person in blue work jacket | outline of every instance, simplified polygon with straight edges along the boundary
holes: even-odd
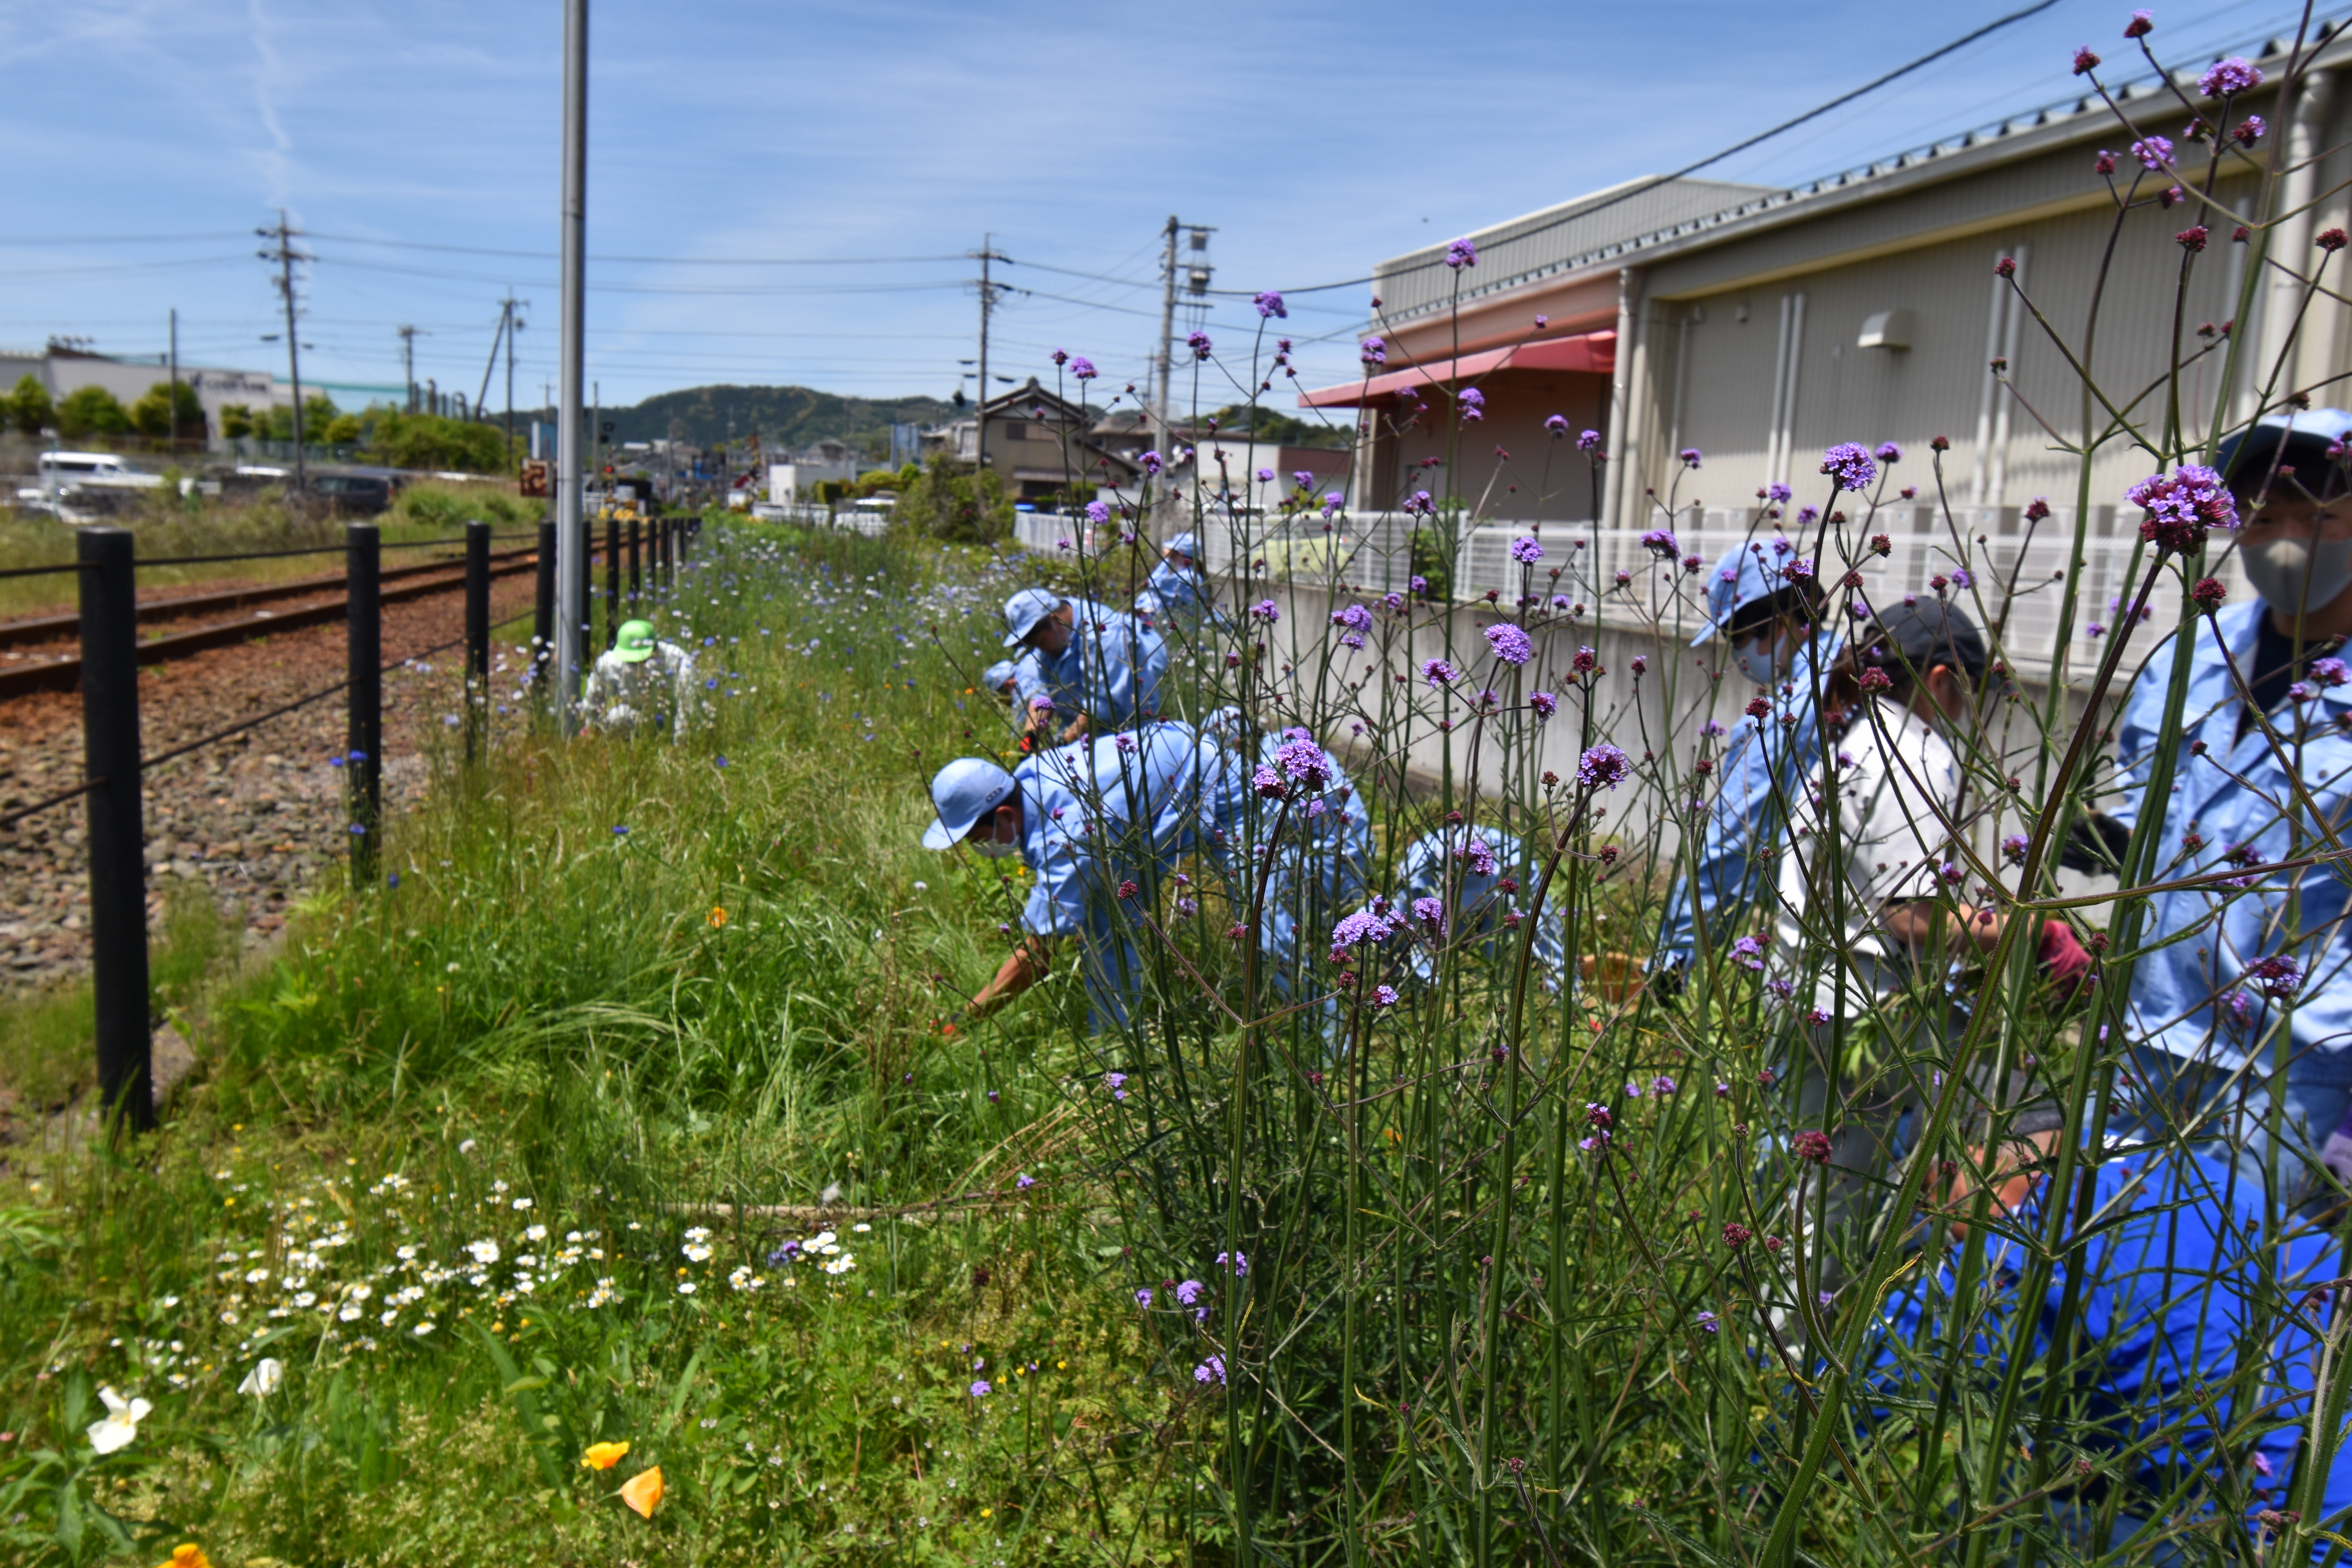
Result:
[[[1087,600],[1072,600],[1045,589],[1031,588],[1013,595],[1006,603],[1004,647],[1028,649],[1034,657],[1034,688],[1024,689],[1024,732],[1043,737],[1061,716],[1068,716],[1057,738],[1066,743],[1088,733],[1134,729],[1160,715],[1160,691],[1169,663],[1162,638],[1137,617]]]
[[[1134,611],[1153,626],[1166,626],[1177,631],[1191,632],[1215,611],[1197,566],[1198,548],[1195,535],[1188,531],[1173,535],[1162,548],[1162,557],[1134,600]]]
[[[2158,881],[2238,870],[2245,875],[2153,894],[2132,974],[2127,1016],[2136,1093],[2126,1113],[2142,1131],[2174,1128],[2229,1143],[2249,1180],[2263,1179],[2276,1129],[2285,1204],[2315,1200],[2335,1181],[2352,1186],[2352,986],[2347,986],[2347,866],[2340,860],[2272,873],[2262,868],[2326,850],[2352,825],[2352,675],[2344,650],[2352,631],[2352,506],[2341,439],[2352,431],[2352,413],[2319,409],[2264,422],[2224,446],[2221,458],[2241,522],[2235,547],[2259,598],[2197,618],[2180,731],[2168,736],[2162,724],[2174,659],[2170,636],[2152,649],[2128,696],[2117,731],[2116,824],[2128,829],[2148,807],[2143,793],[2159,746],[2173,756],[2172,784],[2157,830]]]
[[[1119,908],[1125,899],[1142,910],[1157,908],[1158,889],[1178,857],[1200,846],[1214,817],[1224,761],[1215,747],[1180,723],[1167,722],[1054,749],[1024,760],[1011,772],[981,757],[956,759],[939,770],[930,787],[937,817],[922,836],[925,847],[943,851],[962,845],[986,858],[1021,858],[1034,879],[1019,919],[1020,936],[1009,958],[971,1003],[971,1016],[985,1017],[1047,974],[1055,939],[1076,939],[1080,947],[1079,967],[1097,1028],[1121,1023],[1146,984],[1146,957],[1129,935],[1139,923]]]
[[[2253,1559],[2230,1548],[2229,1534],[2276,1541],[2296,1512],[2315,1561],[2329,1548],[2312,1530],[2344,1531],[2352,1510],[2352,1465],[2336,1434],[2308,1432],[2318,1350],[2344,1263],[2331,1235],[2315,1224],[2272,1226],[2260,1190],[2238,1180],[2211,1145],[2112,1143],[2095,1160],[2090,1209],[2079,1212],[2073,1192],[2053,1192],[2050,1173],[2066,1120],[2056,1100],[2031,1098],[2025,1074],[2012,1074],[1996,1107],[1982,1072],[1955,1086],[1963,1154],[1929,1190],[1927,1202],[1948,1216],[1948,1252],[1897,1275],[1862,1347],[1861,1384],[1878,1423],[1901,1415],[1926,1427],[1939,1410],[1997,1398],[2019,1351],[2035,1359],[2020,1408],[2036,1408],[2066,1300],[2075,1297],[2077,1342],[2062,1359],[2072,1404],[2093,1425],[2067,1433],[2067,1447],[2088,1462],[2088,1475],[2073,1479],[2053,1460],[2060,1495],[2049,1503],[2051,1523],[2085,1556],[2130,1548],[2129,1561],[2160,1564]],[[2020,1295],[2056,1204],[2064,1214],[2045,1291],[2036,1300]],[[1982,1208],[1981,1263],[1964,1270],[1961,1253]],[[1948,1386],[1954,1371],[1970,1386]]]
[[[1419,899],[1434,898],[1444,902],[1448,886],[1455,891],[1444,941],[1448,943],[1476,941],[1474,952],[1507,984],[1518,958],[1526,908],[1543,874],[1543,862],[1518,837],[1494,826],[1466,824],[1444,827],[1422,836],[1408,846],[1399,864],[1401,885],[1396,906],[1409,911]],[[1565,978],[1564,916],[1557,901],[1548,901],[1536,931],[1531,956],[1533,977],[1547,989],[1558,993]],[[1422,984],[1433,984],[1437,969],[1428,946],[1415,944],[1407,963]]]
[[[1372,856],[1369,811],[1343,767],[1301,727],[1265,733],[1237,708],[1226,706],[1203,718],[1201,734],[1214,744],[1223,759],[1208,848],[1228,884],[1234,922],[1248,921],[1261,879],[1265,888],[1256,931],[1265,973],[1277,995],[1296,1000],[1317,984],[1315,963],[1327,955],[1331,928],[1366,898]]]
[[[1773,711],[1769,721],[1742,722],[1718,768],[1719,784],[1697,845],[1687,849],[1685,874],[1672,889],[1654,967],[1679,971],[1696,956],[1698,921],[1705,921],[1710,948],[1718,950],[1747,931],[1731,929],[1769,895],[1786,821],[1786,805],[1821,758],[1820,729],[1815,710],[1816,671],[1835,658],[1843,641],[1823,628],[1826,602],[1809,561],[1786,537],[1745,542],[1723,555],[1706,579],[1707,623],[1690,645],[1698,649],[1724,637],[1731,653],[1727,677],[1766,689]]]

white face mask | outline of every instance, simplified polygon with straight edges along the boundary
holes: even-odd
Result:
[[[1019,843],[1003,841],[992,837],[985,838],[967,841],[979,856],[992,859],[1000,859],[1013,857],[1019,853],[1020,847]]]
[[[2241,557],[2248,578],[2267,605],[2293,616],[2297,610],[2316,611],[2330,605],[2352,584],[2352,539],[2315,541],[2307,535],[2277,538],[2244,546]]]
[[[1777,626],[1766,637],[1760,637],[1750,643],[1735,645],[1734,655],[1736,665],[1752,684],[1768,688],[1780,680],[1787,670],[1780,656],[1781,638]]]

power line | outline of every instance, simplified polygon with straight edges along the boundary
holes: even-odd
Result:
[[[2058,0],[2036,0],[2036,3],[1993,20],[1952,41],[1777,125],[1669,173],[1632,183],[1609,196],[1513,235],[1515,242],[1576,222],[1733,156],[1903,78],[1997,31],[2050,9]],[[1436,258],[1384,273],[1339,282],[1285,289],[1282,293],[1308,293],[1389,281],[1445,265],[1443,258]]]

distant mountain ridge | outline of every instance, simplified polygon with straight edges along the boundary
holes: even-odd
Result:
[[[896,423],[936,424],[956,412],[952,403],[927,396],[877,398],[840,395],[799,386],[716,384],[656,395],[635,405],[605,408],[602,416],[613,424],[614,442],[643,441],[669,437],[675,421],[679,437],[700,447],[718,445],[732,434],[739,441],[756,432],[768,448],[800,449],[827,437],[857,443],[877,459],[887,455],[889,425]]]

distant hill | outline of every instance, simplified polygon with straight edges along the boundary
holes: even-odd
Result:
[[[630,407],[606,407],[603,416],[614,424],[616,443],[669,437],[676,421],[679,437],[697,446],[713,446],[728,438],[730,428],[738,440],[756,432],[770,448],[799,449],[826,437],[862,443],[876,458],[887,456],[889,426],[895,422],[937,423],[955,412],[951,403],[926,396],[877,399],[837,395],[798,386],[726,385],[702,386],[658,395]]]

